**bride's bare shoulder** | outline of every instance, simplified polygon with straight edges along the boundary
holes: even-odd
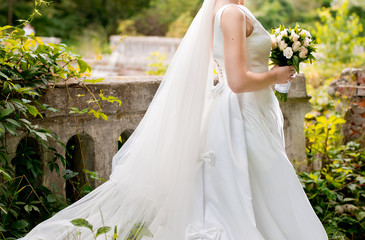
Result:
[[[226,8],[223,12],[221,18],[221,27],[224,28],[232,29],[236,28],[237,29],[242,28],[242,26],[244,22],[244,18],[246,18],[246,37],[248,37],[252,33],[254,29],[253,24],[250,18],[237,6],[231,5]]]

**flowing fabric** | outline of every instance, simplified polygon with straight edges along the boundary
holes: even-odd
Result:
[[[324,229],[314,212],[285,153],[283,126],[283,118],[278,102],[269,86],[255,92],[236,94],[232,92],[227,83],[224,65],[223,38],[220,26],[220,17],[224,10],[231,5],[226,5],[219,9],[213,21],[213,11],[216,0],[205,0],[182,42],[144,118],[127,142],[113,158],[113,171],[108,181],[83,198],[34,228],[24,239],[94,239],[89,229],[81,228],[76,229],[69,221],[76,218],[85,218],[96,228],[104,225],[112,227],[117,226],[119,239],[127,240],[134,226],[141,224],[148,228],[156,240],[323,240],[327,239]],[[268,71],[268,60],[271,44],[270,36],[247,8],[238,5],[244,15],[249,17],[254,25],[254,32],[247,38],[248,70],[256,72]],[[214,61],[221,81],[213,87]],[[74,238],[77,231],[81,234]],[[152,239],[146,236],[141,239]]]
[[[205,138],[202,159],[204,164],[197,180],[197,187],[195,197],[194,214],[191,218],[186,239],[257,240],[327,240],[327,235],[321,223],[313,210],[299,181],[292,165],[286,155],[283,128],[283,116],[274,93],[270,86],[254,92],[246,92],[238,94],[233,93],[228,86],[224,65],[223,34],[219,24],[223,11],[229,7],[238,7],[246,17],[250,19],[254,28],[253,32],[246,39],[246,50],[248,62],[247,68],[253,72],[261,72],[268,71],[268,61],[271,48],[271,37],[249,10],[241,5],[225,5],[216,12],[214,27],[214,33],[213,56],[216,63],[221,82],[213,88],[210,100],[205,109]]]
[[[76,218],[85,218],[96,228],[103,225],[112,227],[117,226],[119,239],[126,239],[136,224],[143,224],[149,228],[155,239],[184,239],[186,229],[190,212],[196,177],[201,165],[198,161],[200,154],[200,131],[203,111],[207,90],[207,82],[211,85],[213,81],[212,40],[212,23],[215,0],[205,0],[202,6],[183,39],[169,67],[155,96],[141,122],[127,142],[113,158],[113,169],[109,180],[83,198],[37,226],[27,235],[22,239],[71,239],[75,231],[75,227],[69,222]],[[78,228],[80,239],[93,239],[89,229]]]

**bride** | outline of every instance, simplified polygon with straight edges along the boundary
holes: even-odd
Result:
[[[271,88],[272,84],[293,81],[294,70],[292,66],[268,68],[268,60],[271,48],[271,37],[241,0],[205,0],[184,38],[145,116],[131,137],[113,158],[113,171],[108,181],[83,198],[37,226],[22,239],[93,239],[93,233],[87,228],[77,228],[71,224],[71,219],[84,218],[96,228],[103,226],[116,227],[118,239],[137,239],[131,236],[139,226],[149,230],[150,234],[140,235],[138,239],[181,240],[324,240],[328,237],[321,223],[315,214],[297,178],[295,171],[285,153],[282,114],[277,100]],[[214,66],[218,73],[219,83],[214,86]]]

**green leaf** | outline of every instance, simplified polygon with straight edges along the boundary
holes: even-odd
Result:
[[[51,203],[56,201],[56,199],[53,194],[48,194],[47,197],[47,201]]]
[[[359,213],[356,217],[359,222],[365,218],[365,212],[363,211],[359,212]]]
[[[93,227],[87,220],[81,218],[75,219],[70,222],[75,226],[80,227],[84,227],[90,229],[93,233]]]
[[[33,205],[32,207],[35,211],[40,212],[39,208],[38,207]]]
[[[6,232],[6,229],[2,226],[4,225],[0,224],[0,232]]]
[[[96,236],[97,237],[102,234],[104,234],[110,231],[111,229],[111,227],[106,226],[102,226],[104,227],[100,227],[97,231]]]
[[[299,63],[299,57],[295,55],[293,57],[293,65],[297,73],[299,73],[299,65],[300,61]]]
[[[17,136],[17,129],[12,125],[5,123],[2,124],[5,126],[6,130],[8,130],[8,132],[15,136]]]
[[[24,208],[26,211],[27,212],[29,213],[32,209],[32,206],[28,205],[25,205]]]
[[[63,172],[64,174],[63,176],[65,180],[68,180],[74,177],[80,173],[76,172],[75,172],[69,169],[67,169]]]
[[[10,114],[15,110],[13,109],[7,108],[5,109],[0,112],[0,118],[2,118],[9,115]]]
[[[15,222],[11,225],[12,230],[13,229],[22,229],[26,228],[29,224],[27,221],[23,220],[19,220]]]
[[[82,170],[90,175],[90,178],[97,180],[99,180],[104,182],[107,181],[103,178],[99,177],[97,172],[91,171],[86,169]]]
[[[25,103],[30,103],[31,101],[27,99],[22,99],[22,102]]]
[[[38,115],[40,115],[43,119],[43,117],[40,112],[39,112],[35,106],[31,105],[26,105],[28,112],[35,117]]]
[[[101,112],[99,111],[100,110],[96,111],[93,109],[92,109],[87,113],[92,114],[93,114],[95,118],[99,119],[100,115]]]
[[[19,215],[20,211],[15,211],[14,209],[10,209],[9,211],[16,219]]]
[[[0,76],[4,77],[6,80],[10,80],[10,78],[4,74],[5,73],[0,72]]]
[[[81,80],[84,82],[92,83],[93,84],[103,82],[104,78],[100,78],[96,79],[87,79]]]
[[[77,59],[78,64],[80,69],[80,73],[84,73],[86,70],[90,68],[88,64],[84,61],[80,59]]]
[[[101,112],[100,111],[100,116],[106,121],[108,121],[108,119],[107,115]]]
[[[11,176],[2,168],[0,168],[0,175],[2,175],[2,177],[6,180],[12,179],[11,178]]]
[[[7,118],[6,121],[14,125],[19,128],[21,127],[20,123],[17,121],[13,119]]]
[[[143,225],[141,226],[140,224],[136,224],[132,230],[133,231],[131,231],[135,238],[138,239],[140,237],[145,236],[149,237],[153,237],[153,235],[149,229]]]
[[[14,27],[10,25],[6,25],[2,27],[0,27],[0,31],[3,31]]]
[[[5,133],[5,127],[1,122],[0,125],[0,135]]]

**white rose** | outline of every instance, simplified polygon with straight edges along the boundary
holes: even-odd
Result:
[[[303,29],[302,29],[300,33],[302,35],[309,38],[311,37],[311,35],[307,30]]]
[[[282,36],[280,35],[279,34],[276,38],[278,43],[279,42],[282,40]]]
[[[294,36],[297,35],[294,30],[293,28],[290,32],[290,34],[289,39],[292,40],[296,41],[298,40],[294,40]]]
[[[308,52],[308,49],[304,47],[301,47],[300,50],[299,57],[301,58],[305,58]]]
[[[285,41],[280,41],[279,45],[279,49],[283,51],[286,47],[287,49],[287,43],[286,45]]]
[[[301,43],[298,41],[294,42],[294,43],[292,47],[294,52],[297,52],[300,48],[301,47]]]
[[[300,37],[299,35],[294,33],[293,36],[293,38],[292,38],[294,42],[298,41]]]
[[[280,32],[280,35],[284,36],[288,36],[287,31],[285,28],[284,30]]]
[[[293,55],[293,51],[291,47],[289,47],[285,48],[285,50],[283,51],[283,55],[288,59],[290,59]]]
[[[304,46],[308,47],[310,44],[310,39],[309,38],[305,38],[304,42],[303,43]]]
[[[271,35],[270,38],[271,36],[272,45],[272,49],[276,49],[278,47],[277,40],[275,36]]]

